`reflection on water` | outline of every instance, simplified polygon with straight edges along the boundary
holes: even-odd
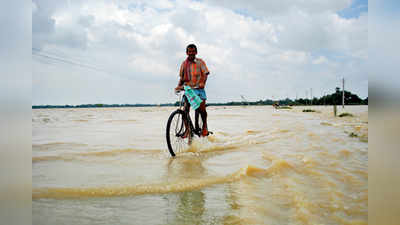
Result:
[[[32,136],[33,224],[256,224],[367,224],[368,210],[368,108],[361,106],[348,106],[344,109],[355,116],[346,118],[333,117],[332,107],[315,107],[316,113],[302,113],[303,107],[295,107],[290,110],[278,110],[266,106],[250,107],[209,107],[209,126],[215,135],[194,139],[192,146],[172,159],[167,154],[165,139],[165,127],[167,118],[174,108],[168,107],[76,109],[47,109],[33,110]]]
[[[192,190],[178,193],[178,198],[176,203],[169,206],[177,209],[175,213],[174,213],[172,221],[168,221],[168,224],[203,224],[202,219],[203,214],[205,210],[204,206],[205,202],[205,196],[203,192],[199,190]],[[170,180],[181,180],[201,178],[205,174],[205,170],[200,159],[196,157],[181,158],[177,157],[169,160],[167,174]]]
[[[168,221],[168,224],[203,224],[202,217],[205,210],[204,205],[205,202],[204,197],[204,193],[200,191],[187,191],[189,192],[178,193],[178,200],[175,205],[171,205],[171,207],[176,207],[176,212],[173,216],[175,217],[170,221]]]
[[[205,209],[204,208],[204,193],[200,191],[193,191],[191,192],[185,192],[181,194],[180,195],[180,201],[178,205],[177,206],[179,214],[178,213],[178,218],[182,218],[189,217],[183,221],[187,223],[189,222],[194,224],[198,224],[201,222],[201,218]]]

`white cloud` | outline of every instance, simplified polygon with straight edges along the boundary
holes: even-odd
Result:
[[[331,12],[335,12],[343,9],[350,6],[352,0],[310,0],[306,1],[302,0],[284,0],[276,1],[254,0],[250,2],[246,1],[238,0],[206,0],[208,3],[231,9],[245,12],[247,14],[253,15],[259,17],[266,17],[279,16],[286,13],[291,10],[294,9],[307,12],[308,14],[317,13],[328,11]]]
[[[307,53],[303,52],[290,51],[286,51],[279,55],[279,59],[285,63],[294,64],[303,64],[307,63],[309,57],[308,57]]]
[[[149,73],[156,76],[166,76],[167,74],[171,74],[175,72],[167,65],[167,64],[162,61],[156,60],[154,58],[148,57],[135,57],[130,62],[129,66],[132,70],[136,70],[136,72]]]
[[[36,3],[32,1],[32,13],[35,13],[37,10],[37,4]]]
[[[130,90],[142,90],[132,95],[144,102],[169,102],[176,100],[165,94],[176,85],[179,66],[185,58],[185,46],[190,43],[195,43],[199,49],[198,56],[204,59],[211,72],[207,89],[210,101],[227,101],[240,99],[239,91],[245,93],[249,99],[276,96],[286,97],[288,91],[293,96],[294,89],[301,91],[313,84],[315,89],[328,87],[326,83],[340,82],[339,74],[349,74],[354,83],[365,86],[356,88],[363,93],[356,93],[366,97],[368,90],[365,81],[364,66],[367,56],[368,13],[362,14],[359,18],[347,19],[339,17],[336,12],[350,5],[350,0],[328,1],[293,1],[285,0],[278,3],[271,1],[214,1],[192,2],[188,0],[128,1],[109,2],[111,1],[97,1],[73,2],[69,5],[47,1],[34,1],[38,8],[33,12],[33,46],[49,53],[62,53],[63,58],[78,60],[107,72],[107,78],[96,81],[97,86],[110,88],[111,90],[96,89],[96,95],[93,99],[109,99],[110,92],[114,99],[124,99],[117,85],[136,87]],[[94,71],[54,62],[51,70],[35,57],[36,64],[33,76],[50,77],[42,74],[57,72],[65,76],[70,73],[75,73],[73,82],[86,84],[76,86],[83,89],[85,85],[91,85],[85,81],[87,76],[104,76],[104,72]],[[47,92],[51,82],[55,86],[63,86],[61,80],[49,79],[46,85],[37,82],[37,88],[33,87],[35,104],[78,102],[67,91],[59,92],[55,89],[51,97],[40,93]],[[157,87],[162,93],[156,96],[142,87]],[[125,102],[136,102],[131,96],[127,96]],[[85,92],[89,101],[92,94]],[[221,87],[226,87],[230,90],[220,91]],[[304,82],[309,79],[313,82]]]
[[[326,61],[328,61],[326,57],[322,56],[321,56],[318,58],[313,60],[312,63],[315,64],[323,64],[328,62]]]

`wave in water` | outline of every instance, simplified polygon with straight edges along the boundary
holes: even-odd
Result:
[[[81,157],[89,156],[100,157],[104,157],[117,156],[121,154],[130,153],[150,154],[159,153],[162,151],[158,149],[150,149],[146,150],[142,149],[113,149],[115,150],[103,151],[90,152],[78,153],[71,153],[62,155],[52,156],[44,156],[32,157],[32,162],[53,161],[59,160],[68,161],[77,160],[81,159]]]
[[[253,131],[249,130],[242,134],[236,136],[214,135],[210,136],[205,139],[196,138],[191,145],[183,153],[187,152],[194,153],[205,153],[222,152],[228,150],[234,150],[243,147],[265,143],[279,138],[279,136],[271,137],[266,138],[266,134],[258,131]],[[43,156],[32,157],[32,162],[35,163],[45,161],[50,161],[61,160],[65,161],[82,160],[82,157],[108,157],[117,156],[121,154],[130,153],[151,154],[164,152],[168,149],[160,150],[162,149],[129,149],[116,149],[105,151],[70,153],[61,155]],[[84,144],[65,143],[58,142],[56,143],[51,143],[40,145],[33,145],[33,149],[46,150],[60,148],[65,148],[73,146],[76,147],[88,146]],[[253,135],[249,135],[250,132]]]
[[[250,165],[247,166],[232,174],[222,177],[215,177],[200,179],[184,179],[186,180],[172,183],[146,184],[130,186],[91,187],[87,188],[34,188],[32,191],[32,199],[50,198],[57,199],[83,198],[98,197],[112,197],[136,195],[147,194],[160,194],[196,190],[217,184],[227,183],[237,181],[244,177],[248,177],[264,175],[272,175],[280,172],[292,167],[287,163],[281,161],[276,163],[275,163],[270,167],[266,169],[260,168]]]

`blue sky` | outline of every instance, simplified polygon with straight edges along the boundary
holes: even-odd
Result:
[[[351,6],[340,11],[338,13],[341,17],[348,18],[355,18],[359,17],[361,13],[368,13],[368,0],[354,0],[351,4]]]
[[[183,0],[157,0],[153,1],[131,0],[112,2],[104,0],[68,1],[34,0],[32,4],[32,104],[75,104],[98,103],[156,103],[174,102],[176,98],[172,91],[178,81],[179,64],[185,59],[185,46],[190,43],[195,43],[199,50],[198,57],[204,59],[211,72],[206,88],[209,102],[241,101],[241,94],[251,101],[263,99],[305,97],[305,91],[312,89],[315,97],[319,97],[324,93],[332,93],[340,85],[342,77],[346,79],[346,89],[364,98],[368,96],[367,60],[368,56],[368,1],[322,0],[315,2],[296,0],[268,1],[256,0],[251,2],[235,0],[226,1],[208,0],[197,1]]]

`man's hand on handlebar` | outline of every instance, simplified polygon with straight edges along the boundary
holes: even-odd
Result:
[[[177,86],[174,90],[176,94],[179,93],[179,92],[184,90],[183,86]]]
[[[183,86],[177,86],[175,89],[176,93],[177,92],[184,90]]]

